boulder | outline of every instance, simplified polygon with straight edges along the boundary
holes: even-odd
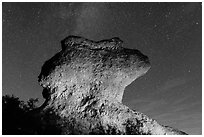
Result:
[[[131,134],[144,135],[149,134],[153,135],[176,134],[187,134],[183,132],[169,127],[160,125],[154,120],[139,112],[134,111],[122,104],[122,100],[125,87],[138,78],[146,73],[150,68],[150,63],[148,57],[144,55],[139,51],[134,49],[128,49],[123,47],[123,41],[116,37],[108,40],[97,41],[97,42],[76,36],[70,36],[61,41],[62,50],[53,57],[44,63],[38,80],[43,89],[43,96],[46,100],[44,104],[40,107],[40,115],[46,130],[57,130],[59,134],[125,134],[123,135]],[[46,127],[53,127],[50,129],[46,129]]]

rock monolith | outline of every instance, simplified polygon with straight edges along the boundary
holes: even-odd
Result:
[[[46,101],[40,108],[40,114],[46,131],[46,126],[49,127],[52,125],[52,129],[56,128],[59,134],[129,134],[133,134],[144,135],[148,134],[155,135],[187,134],[183,132],[166,126],[160,125],[154,120],[139,112],[134,111],[122,104],[122,100],[125,87],[139,77],[145,74],[150,68],[150,63],[148,57],[144,55],[139,51],[134,49],[128,49],[123,47],[123,42],[117,37],[107,40],[103,40],[97,42],[76,36],[70,36],[61,41],[61,46],[62,50],[53,57],[44,63],[39,78],[39,84],[43,87],[43,96]]]

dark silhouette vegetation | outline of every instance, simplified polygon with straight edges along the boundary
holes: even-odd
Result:
[[[32,117],[29,112],[33,110],[37,107],[36,104],[38,101],[38,99],[34,99],[32,98],[30,99],[26,102],[23,101],[13,95],[6,95],[2,97],[2,134],[14,135],[15,134],[35,134],[35,132],[34,130],[39,122],[32,118]]]
[[[17,97],[13,95],[6,95],[2,97],[2,134],[5,135],[23,135],[52,134],[59,134],[59,133],[58,129],[52,126],[52,124],[49,124],[51,125],[47,127],[43,126],[44,121],[45,121],[51,118],[51,116],[54,120],[56,118],[54,114],[50,115],[50,114],[45,117],[38,117],[35,115],[35,111],[37,111],[37,105],[38,99],[35,99],[31,98],[26,102],[21,100]]]

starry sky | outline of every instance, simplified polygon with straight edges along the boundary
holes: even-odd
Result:
[[[8,94],[13,94],[19,97],[23,100],[27,100],[32,97],[41,99],[39,105],[45,100],[42,97],[42,87],[37,83],[37,78],[41,70],[42,64],[56,53],[61,50],[60,41],[69,35],[79,35],[94,40],[108,39],[114,37],[120,37],[124,42],[124,46],[127,48],[137,49],[149,57],[152,66],[145,76],[138,79],[126,87],[123,102],[124,104],[137,111],[142,112],[152,118],[157,120],[160,124],[168,125],[186,132],[189,134],[202,134],[202,42],[202,3],[129,3],[124,3],[2,3],[2,23],[3,27],[2,31],[2,83],[3,95]]]

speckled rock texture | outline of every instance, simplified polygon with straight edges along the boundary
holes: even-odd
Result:
[[[46,100],[44,104],[40,107],[40,114],[45,126],[50,125],[58,130],[60,134],[123,134],[125,135],[130,134],[147,135],[145,134],[158,135],[186,134],[184,132],[168,127],[163,126],[159,124],[154,120],[139,112],[134,111],[122,104],[122,100],[125,87],[139,77],[145,74],[150,69],[150,65],[148,57],[144,55],[138,50],[123,48],[123,42],[118,38],[113,38],[108,40],[104,40],[96,42],[80,37],[74,36],[70,36],[61,41],[62,50],[53,57],[44,63],[39,78],[40,85],[44,88],[43,92],[43,96]],[[44,117],[46,114],[46,120]]]

